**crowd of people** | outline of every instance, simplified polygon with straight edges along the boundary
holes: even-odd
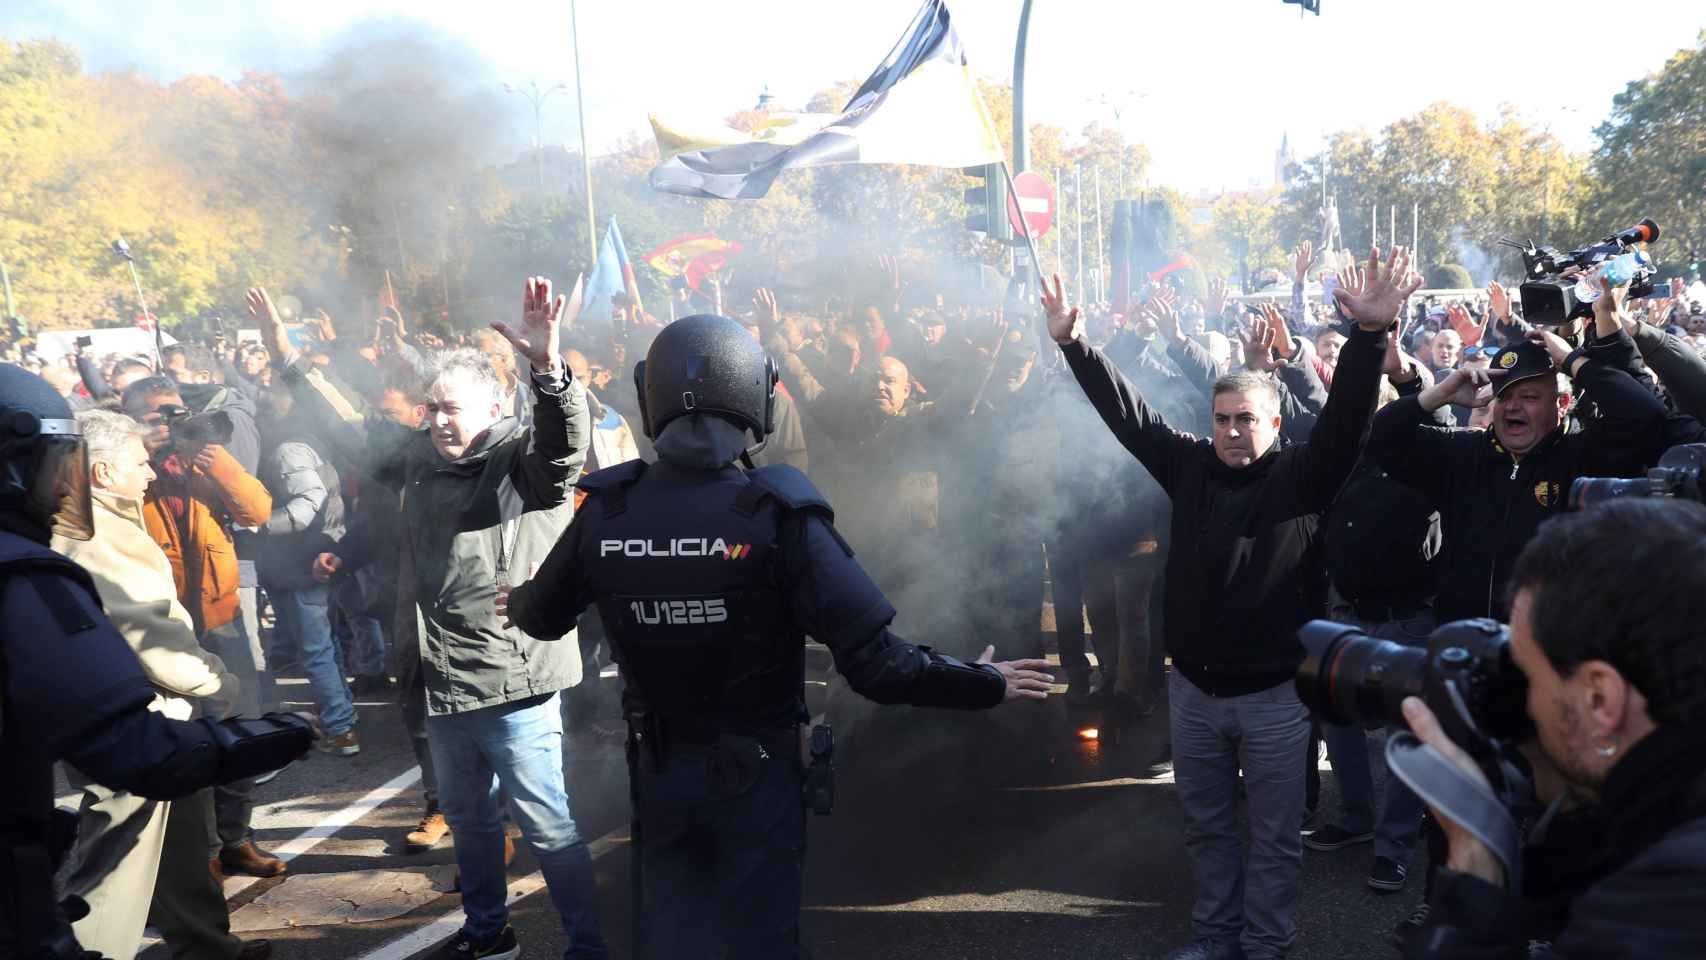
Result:
[[[1362,260],[1298,248],[1290,303],[1235,296],[1218,280],[1198,299],[1161,281],[1117,304],[1072,308],[1057,279],[1034,306],[963,301],[912,282],[886,257],[856,299],[826,302],[760,286],[733,316],[764,349],[778,372],[772,433],[743,465],[787,464],[806,473],[834,510],[834,523],[915,639],[969,664],[991,640],[1016,657],[1044,657],[1046,606],[1070,702],[1099,702],[1118,723],[1141,723],[1166,704],[1170,744],[1147,773],[1176,776],[1194,885],[1193,939],[1174,960],[1283,957],[1294,945],[1303,853],[1369,848],[1368,887],[1383,894],[1405,889],[1417,846],[1428,846],[1428,885],[1459,867],[1416,796],[1390,776],[1377,797],[1364,730],[1314,721],[1292,690],[1301,624],[1325,615],[1403,644],[1424,644],[1437,623],[1477,616],[1509,621],[1525,548],[1582,476],[1638,476],[1672,446],[1706,438],[1706,291],[1675,281],[1663,296],[1625,302],[1621,288],[1603,290],[1590,317],[1560,328],[1526,324],[1514,289],[1441,302],[1419,297],[1406,252]],[[619,296],[609,322],[589,323],[538,279],[528,281],[522,320],[440,338],[411,333],[400,314],[289,324],[260,287],[248,296],[259,340],[177,343],[158,357],[78,353],[55,363],[18,355],[74,408],[86,444],[95,536],[53,545],[91,573],[107,613],[140,657],[164,714],[254,717],[276,707],[280,673],[305,675],[323,752],[348,758],[363,748],[358,697],[396,696],[423,773],[422,820],[404,839],[412,852],[454,842],[467,923],[445,956],[509,956],[503,870],[514,852],[506,808],[542,865],[573,956],[602,956],[590,858],[570,812],[561,763],[562,730],[603,708],[576,686],[613,661],[596,611],[579,618],[578,645],[526,637],[506,623],[499,598],[540,570],[579,505],[578,479],[655,453],[634,369],[667,325]],[[150,909],[175,955],[265,957],[267,944],[234,939],[216,881],[226,875],[277,876],[288,867],[254,842],[250,777],[162,806],[75,773],[82,824],[66,887],[92,908],[74,927],[85,948],[131,957]],[[1338,809],[1320,809],[1316,755],[1324,741],[1338,781]],[[1427,902],[1393,936],[1411,949],[1429,922]],[[683,293],[678,313],[704,312]]]

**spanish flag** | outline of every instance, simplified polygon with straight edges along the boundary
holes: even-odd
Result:
[[[747,199],[763,197],[781,170],[844,163],[884,163],[950,167],[978,166],[1002,162],[1004,151],[943,0],[926,0],[900,41],[829,124],[794,145],[750,138],[738,143],[685,150],[671,157],[660,137],[660,154],[666,157],[650,174],[652,187],[668,193],[714,199]],[[678,146],[692,146],[687,137]]]
[[[723,268],[729,259],[741,251],[738,243],[721,239],[711,234],[695,234],[677,237],[664,243],[644,255],[642,259],[667,277],[684,276],[689,287],[697,290],[705,276]]]

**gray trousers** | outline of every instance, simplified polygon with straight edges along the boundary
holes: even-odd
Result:
[[[1264,691],[1236,697],[1210,697],[1175,670],[1168,677],[1176,788],[1184,811],[1186,851],[1191,862],[1195,891],[1192,915],[1193,937],[1228,944],[1239,941],[1250,959],[1284,957],[1296,939],[1295,911],[1300,893],[1302,870],[1301,826],[1305,795],[1303,771],[1298,761],[1308,743],[1310,723],[1290,681]],[[1247,820],[1249,848],[1242,839]]]
[[[208,631],[200,638],[201,645],[223,661],[227,670],[238,680],[238,694],[232,710],[233,715],[255,717],[266,711],[261,702],[264,688],[261,678],[264,669],[254,660],[255,648],[241,618]],[[216,834],[211,840],[214,850],[237,847],[250,839],[254,783],[251,778],[213,787]]]

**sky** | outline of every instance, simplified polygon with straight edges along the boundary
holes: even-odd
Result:
[[[1075,131],[1093,121],[1121,128],[1152,151],[1152,181],[1195,194],[1271,181],[1275,152],[1285,135],[1300,158],[1312,154],[1327,132],[1358,127],[1374,130],[1440,99],[1458,103],[1489,119],[1506,103],[1580,150],[1593,146],[1593,133],[1626,83],[1655,71],[1706,28],[1706,4],[1696,0],[1646,0],[1631,17],[1598,0],[1553,0],[1543,22],[1520,0],[1323,0],[1319,18],[1275,0],[1034,0],[1026,68],[1029,118]],[[908,25],[920,0],[580,0],[578,11],[588,137],[595,155],[647,127],[647,114],[713,120],[752,106],[766,86],[782,107],[799,108],[812,93],[840,80],[863,80]],[[90,69],[135,69],[166,82],[195,72],[235,79],[247,68],[290,74],[311,67],[320,51],[354,25],[399,18],[424,22],[464,41],[491,63],[491,77],[547,86],[576,83],[568,0],[126,0],[0,0],[0,37],[15,40],[53,36],[74,45]],[[1005,82],[1011,77],[1020,0],[956,0],[949,5],[974,69]],[[574,143],[580,132],[572,95],[558,95],[543,106],[545,142]],[[531,110],[515,97],[517,144],[533,137]]]

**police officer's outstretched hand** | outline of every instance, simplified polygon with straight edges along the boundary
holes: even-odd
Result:
[[[1054,680],[1053,676],[1045,671],[1051,666],[1047,660],[1033,659],[995,662],[993,658],[995,648],[991,644],[985,650],[976,663],[994,666],[1002,675],[1006,682],[1004,700],[1009,701],[1017,699],[1045,699]]]

